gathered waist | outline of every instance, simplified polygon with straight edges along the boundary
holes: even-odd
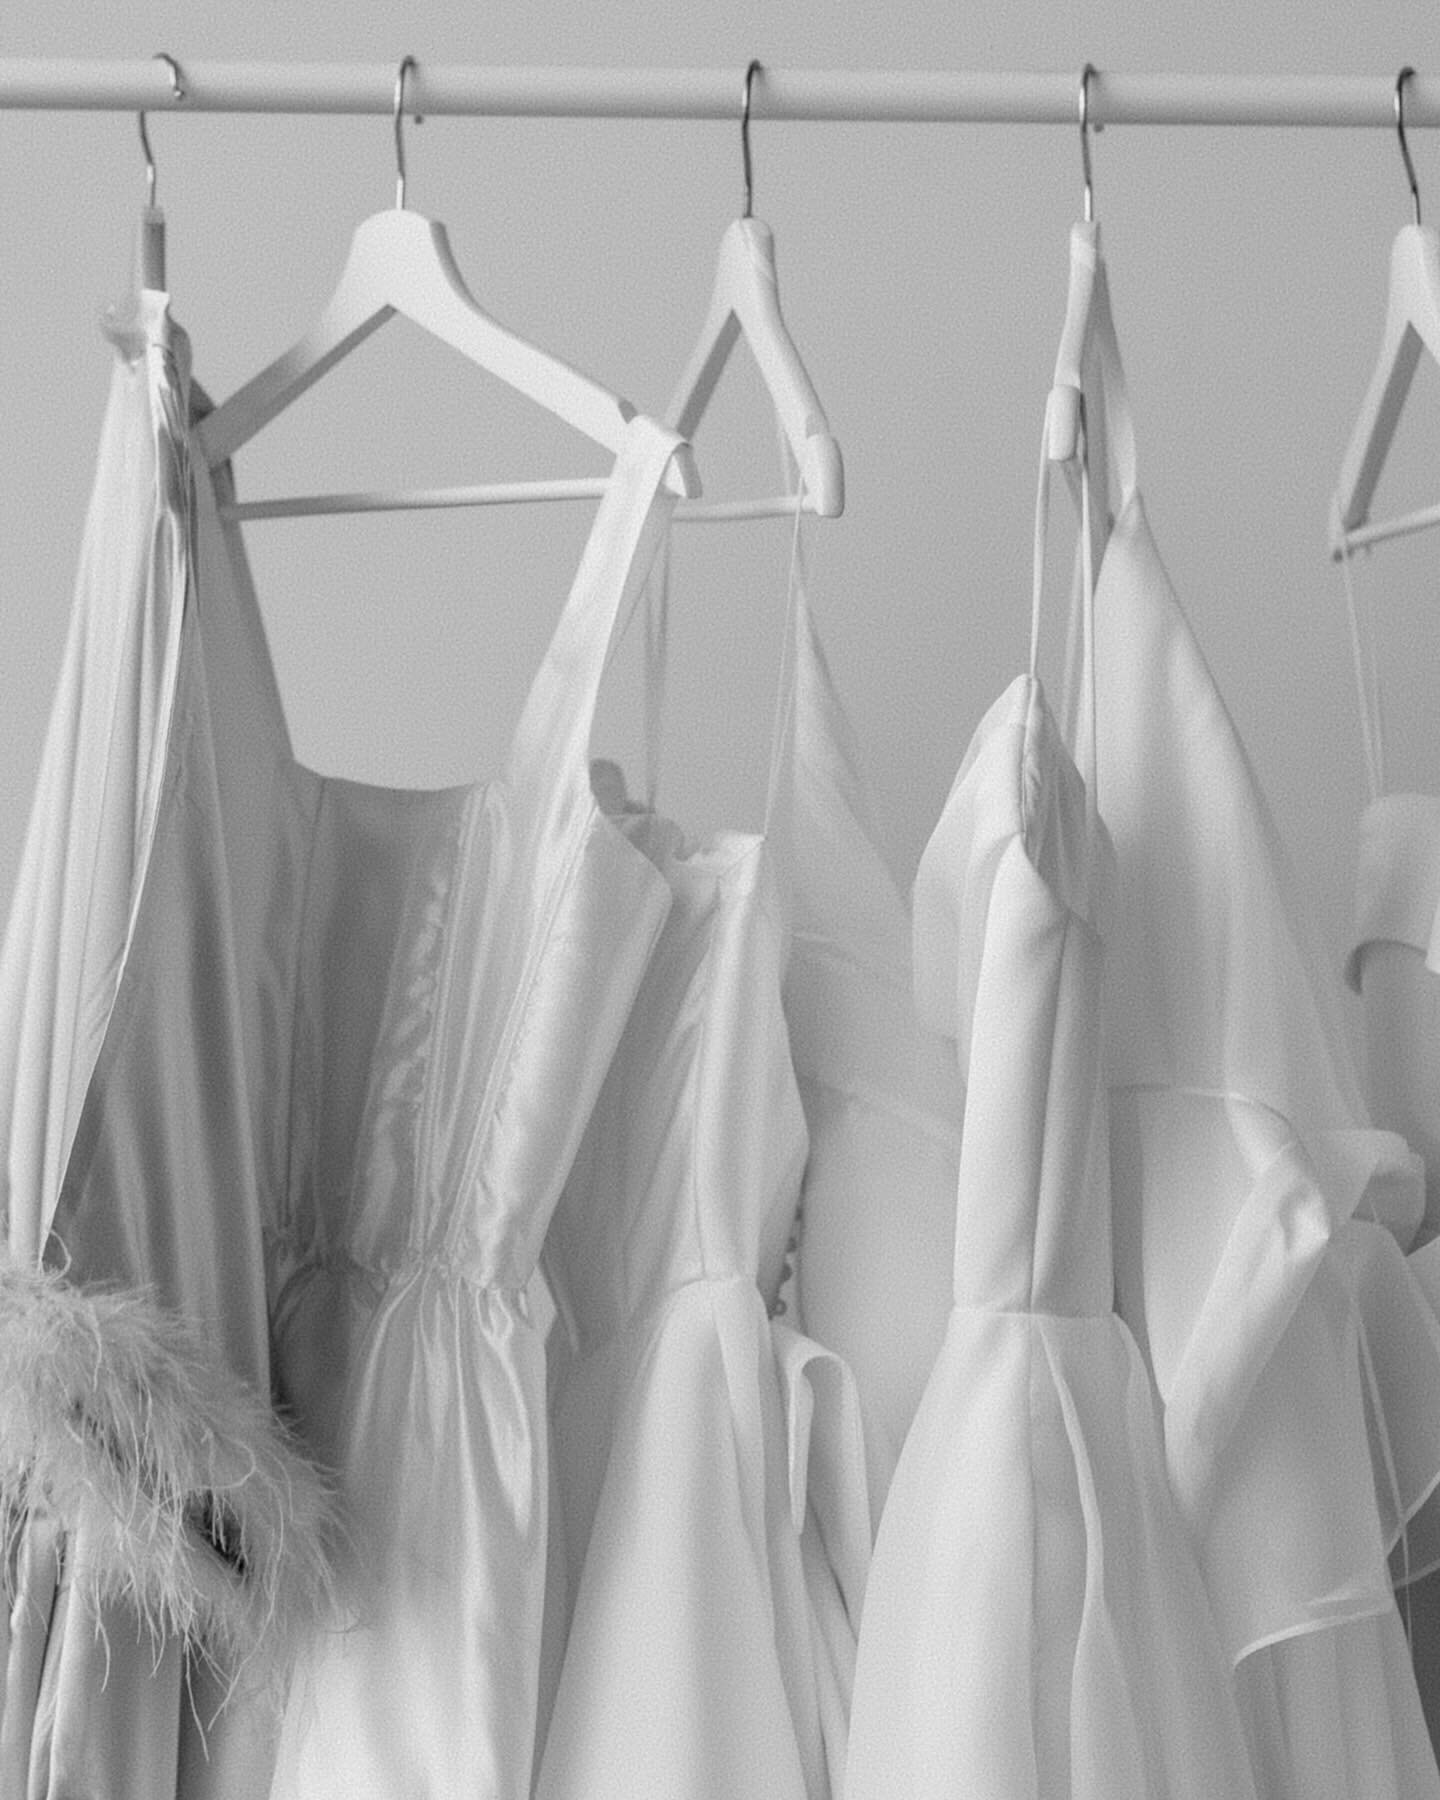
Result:
[[[344,1246],[306,1243],[293,1233],[266,1230],[265,1246],[271,1279],[271,1305],[274,1310],[285,1291],[310,1280],[336,1281],[368,1293],[376,1305],[390,1291],[424,1280],[502,1296],[510,1296],[522,1317],[529,1317],[528,1284],[504,1258],[457,1252],[449,1246],[405,1248],[387,1255],[365,1257]]]

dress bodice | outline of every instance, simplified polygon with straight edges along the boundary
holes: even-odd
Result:
[[[1101,924],[1112,879],[1112,852],[1036,679],[1022,676],[1001,695],[981,724],[917,872],[914,896],[917,1004],[928,1023],[954,1037],[967,1089],[959,1165],[955,1257],[956,1304],[990,1309],[1109,1315],[1113,1308],[1112,1236],[1103,1061],[1098,1052],[1104,953]]]
[[[663,868],[674,895],[672,906],[556,1213],[546,1249],[546,1273],[584,1351],[655,1308],[685,1283],[743,1277],[775,1301],[806,1152],[806,1134],[778,995],[786,932],[764,839],[731,831],[688,847],[675,827],[651,812],[620,814],[621,827]]]

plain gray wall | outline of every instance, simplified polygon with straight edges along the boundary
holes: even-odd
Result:
[[[1068,228],[1081,200],[1075,129],[758,123],[755,210],[774,227],[786,313],[846,453],[847,515],[807,530],[816,607],[870,764],[895,868],[907,879],[975,722],[1025,655],[1034,459],[1065,298]],[[1097,198],[1138,424],[1142,484],[1160,545],[1293,849],[1337,966],[1348,927],[1354,821],[1364,786],[1341,594],[1324,542],[1328,495],[1379,339],[1389,242],[1409,205],[1390,132],[1110,128],[1093,144]],[[1440,67],[1440,28],[1429,5],[1231,0],[1187,10],[1116,0],[1068,7],[737,3],[705,10],[633,0],[474,7],[362,0],[341,8],[56,0],[0,33],[0,55],[215,58],[734,67],[755,55],[777,67],[949,68],[1368,74]],[[299,754],[329,771],[420,786],[492,770],[569,579],[586,524],[582,510],[555,508],[252,525],[251,542]],[[470,284],[490,310],[652,410],[664,406],[707,302],[716,247],[740,194],[739,130],[730,124],[435,119],[408,133],[411,204],[445,221]],[[110,357],[95,316],[125,285],[144,174],[132,116],[114,114],[0,113],[5,225],[0,250],[0,588],[7,634],[0,675],[0,894],[9,892],[62,637]],[[301,333],[329,293],[355,222],[390,202],[394,170],[385,120],[200,115],[152,118],[176,313],[195,339],[197,375],[221,397]],[[578,457],[563,433],[405,328],[391,325],[240,457],[244,493],[574,471]],[[677,570],[670,728],[661,802],[693,826],[758,823],[785,578],[785,525],[687,532]],[[1440,609],[1433,536],[1389,547],[1358,569],[1380,619],[1395,784],[1440,789]],[[741,369],[696,442],[710,491],[736,493],[773,464],[773,431],[754,379]],[[1425,370],[1383,493],[1387,505],[1439,500],[1440,384]],[[1440,218],[1440,158],[1433,133],[1414,134],[1421,184]],[[617,740],[634,740],[634,693],[620,681],[606,711]]]

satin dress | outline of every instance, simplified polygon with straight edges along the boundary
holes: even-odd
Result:
[[[669,512],[662,478],[680,440],[638,415],[631,424],[499,777],[437,792],[391,790],[315,773],[292,757],[238,527],[220,516],[231,475],[190,458],[186,541],[193,544],[153,850],[135,916],[116,1018],[101,1050],[48,1240],[77,1276],[154,1282],[164,1297],[221,1296],[218,1322],[243,1321],[256,1372],[334,1484],[342,1615],[302,1637],[277,1730],[268,1733],[239,1791],[289,1796],[529,1796],[532,1784],[550,1490],[543,1334],[526,1298],[544,1233],[673,897],[663,874],[602,811],[590,786],[589,737],[595,698],[618,620],[634,602]],[[227,1792],[214,1767],[182,1769],[148,1722],[178,1706],[178,1673],[157,1701],[152,1644],[113,1630],[110,1686],[97,1651],[60,1695],[76,1771],[57,1763],[40,1794]],[[96,1774],[149,1744],[128,1785]],[[82,707],[76,730],[98,729]]]

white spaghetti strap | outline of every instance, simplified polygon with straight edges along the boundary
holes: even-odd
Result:
[[[765,833],[771,837],[793,759],[797,663],[797,630],[805,589],[805,575],[801,531],[805,490],[803,477],[777,419],[777,429],[785,475],[785,491],[794,495],[796,501],[788,566],[784,632],[773,718],[765,816]],[[788,837],[782,855],[788,871]],[[782,835],[788,832],[788,812],[781,825]]]
[[[1089,445],[1086,434],[1084,397],[1073,390],[1054,389],[1051,394],[1042,440],[1034,522],[1029,673],[1032,680],[1038,679],[1040,629],[1049,516],[1049,490],[1055,465],[1047,455],[1051,439],[1049,407],[1060,405],[1079,407],[1080,555],[1081,576],[1080,703],[1075,724],[1074,754],[1085,786],[1088,821],[1093,830],[1098,814],[1098,772],[1096,718],[1096,675],[1094,645],[1094,588],[1090,516]]]
[[[1051,464],[1048,454],[1050,435],[1049,415],[1057,390],[1053,390],[1047,405],[1046,423],[1042,429],[1042,440],[1034,515],[1032,546],[1032,587],[1028,673],[1032,680],[1038,679],[1040,626],[1049,512],[1049,488]]]
[[[801,531],[805,485],[778,419],[777,426],[784,491],[794,498],[784,624],[774,706],[763,825],[771,860],[782,895],[788,897],[791,870],[792,800],[798,644],[805,607],[805,572]],[[664,720],[670,609],[670,538],[668,533],[653,563],[646,594],[644,699],[647,807],[656,808]]]
[[[658,552],[647,586],[645,609],[644,679],[645,801],[647,809],[654,812],[657,802],[666,702],[669,643],[669,618],[672,540],[668,532]]]
[[[1084,442],[1082,416],[1082,433],[1080,533],[1083,592],[1082,617],[1082,692],[1084,701],[1076,722],[1075,756],[1084,781],[1091,843],[1096,841],[1095,829],[1099,814],[1098,771],[1097,688],[1095,642],[1095,588],[1093,570],[1089,494],[1088,449]]]
[[[1104,399],[1107,448],[1118,484],[1119,501],[1116,517],[1134,495],[1137,485],[1137,454],[1132,410],[1112,314],[1107,299],[1096,340]]]
[[[513,791],[533,789],[536,796],[561,794],[577,786],[590,795],[590,747],[598,692],[615,647],[634,610],[674,509],[674,497],[665,490],[664,475],[682,438],[642,414],[630,420],[625,441],[597,513],[571,592],[528,697],[507,763],[507,783]]]
[[[1349,627],[1363,750],[1371,800],[1379,798],[1386,790],[1382,701],[1372,612],[1367,599],[1362,605],[1355,588],[1351,563],[1353,553],[1347,540],[1342,538],[1341,564]]]

